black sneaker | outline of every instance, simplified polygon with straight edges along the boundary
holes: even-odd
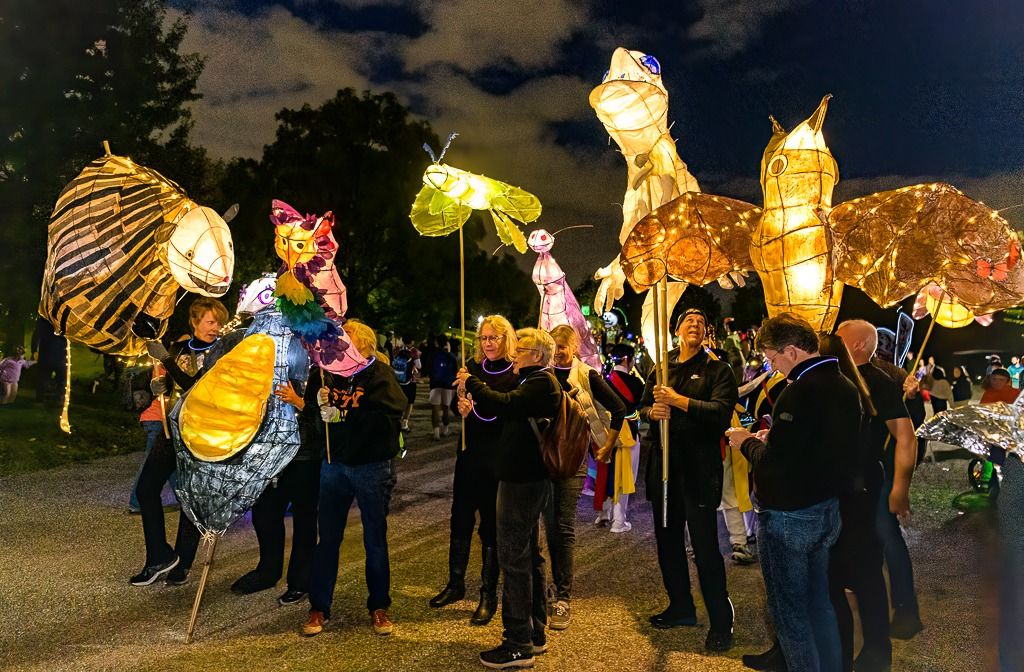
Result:
[[[681,613],[673,611],[671,607],[660,613],[649,617],[649,621],[653,627],[660,629],[668,629],[687,626],[696,626],[698,623],[696,615],[692,613]]]
[[[503,644],[493,649],[480,653],[479,659],[482,664],[487,667],[493,669],[532,668],[535,660],[532,652],[523,652],[513,649]]]
[[[146,586],[150,585],[175,568],[179,563],[179,559],[176,555],[172,560],[164,563],[146,566],[141,572],[130,579],[131,585],[138,586]]]
[[[306,591],[295,589],[289,589],[278,598],[278,602],[283,606],[294,604],[304,599],[307,595]]]
[[[171,586],[177,586],[185,584],[187,581],[190,570],[190,567],[184,567],[179,564],[168,573],[164,584]]]
[[[546,638],[542,632],[540,637],[533,640],[531,652],[534,656],[545,654],[548,650],[548,646]]]
[[[732,632],[718,632],[710,629],[705,641],[705,649],[710,652],[725,652],[732,648],[733,644],[733,636]]]
[[[245,595],[273,588],[277,582],[268,582],[262,578],[260,574],[254,569],[240,578],[233,583],[231,587],[231,592],[241,595]]]

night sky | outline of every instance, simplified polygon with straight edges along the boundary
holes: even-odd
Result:
[[[926,181],[946,181],[997,209],[1024,203],[1024,3],[977,0],[969,2],[887,0],[852,2],[786,0],[741,2],[722,0],[660,2],[455,0],[435,3],[394,0],[315,0],[288,2],[174,2],[173,7],[191,12],[184,49],[206,56],[193,138],[218,158],[257,157],[274,136],[274,113],[283,107],[318,105],[343,87],[394,92],[443,137],[451,129],[461,133],[446,159],[453,165],[522,186],[541,196],[545,212],[540,224],[551,231],[570,224],[592,224],[595,228],[566,232],[552,251],[575,284],[615,257],[626,166],[587,102],[588,92],[599,83],[616,46],[652,53],[661,61],[678,151],[705,191],[761,203],[758,163],[770,135],[769,113],[788,128],[809,115],[825,93],[834,93],[823,132],[841,172],[834,203],[879,190]],[[1019,328],[998,324],[989,329],[937,330],[935,344],[947,350],[1008,347],[1024,350]],[[842,315],[895,321],[850,291]],[[1024,228],[1024,207],[1004,213],[1010,223]]]

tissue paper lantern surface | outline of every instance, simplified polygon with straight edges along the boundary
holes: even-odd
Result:
[[[191,201],[177,184],[126,157],[107,155],[91,162],[60,194],[48,228],[48,246],[39,311],[60,334],[105,354],[142,355],[146,339],[162,336],[173,309],[178,288],[208,296],[223,296],[230,284],[234,261],[231,234],[223,218],[217,212]]]

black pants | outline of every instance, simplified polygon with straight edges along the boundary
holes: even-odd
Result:
[[[454,471],[453,494],[451,513],[451,537],[457,539],[470,540],[476,525],[476,516],[479,511],[479,524],[478,533],[484,547],[496,547],[497,542],[496,521],[496,506],[498,482],[493,472],[493,468],[484,456],[470,449],[458,452]]]
[[[252,509],[252,520],[259,544],[260,559],[256,570],[263,582],[274,585],[281,577],[283,569],[285,538],[285,526],[284,519],[288,504],[292,504],[293,538],[287,577],[288,589],[308,592],[312,557],[317,542],[317,508],[319,496],[320,460],[292,461],[257,500]]]
[[[570,601],[574,572],[575,526],[578,501],[586,478],[585,465],[580,472],[568,478],[552,481],[552,494],[543,512],[546,539],[550,557],[555,600]]]
[[[530,651],[532,645],[545,642],[546,613],[544,561],[539,549],[539,517],[550,495],[550,481],[544,480],[520,483],[499,481],[497,503],[497,532],[499,565],[504,579],[502,597],[503,640],[506,646],[522,652]]]
[[[733,613],[727,590],[724,560],[718,546],[716,506],[700,505],[691,498],[684,496],[685,519],[670,516],[668,527],[662,527],[662,513],[660,505],[653,507],[655,533],[659,565],[672,610],[678,614],[695,614],[695,605],[692,597],[687,555],[685,548],[685,531],[688,526],[696,564],[700,587],[708,613],[711,630],[727,633],[732,631]]]
[[[186,569],[192,566],[197,550],[199,538],[199,531],[183,512],[180,513],[175,547],[171,549],[166,539],[165,518],[160,494],[171,473],[176,469],[176,459],[172,442],[161,432],[155,441],[143,465],[138,481],[136,492],[140,506],[146,550],[146,566],[170,561],[176,552],[180,559],[181,566]]]
[[[889,628],[889,604],[883,572],[883,551],[877,529],[876,520],[882,477],[880,464],[868,480],[866,491],[844,496],[839,499],[842,528],[836,543],[831,550],[829,568],[829,584],[830,598],[836,615],[842,647],[843,668],[847,672],[853,668],[854,626],[852,613],[845,592],[848,587],[856,595],[864,642],[863,651],[870,651],[890,661],[892,653]]]

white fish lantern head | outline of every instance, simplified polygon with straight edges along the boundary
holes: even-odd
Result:
[[[536,229],[529,234],[528,241],[528,246],[534,251],[538,253],[548,252],[552,249],[554,242],[554,236],[544,229]]]
[[[241,315],[254,314],[275,303],[276,299],[274,293],[277,278],[275,274],[264,274],[264,275],[243,287],[236,310],[236,314]]]
[[[599,119],[610,131],[611,136],[625,154],[633,155],[648,152],[667,131],[668,93],[662,82],[660,62],[653,56],[619,47],[613,54],[610,67],[601,84],[592,90],[589,100]]]
[[[167,259],[169,268],[174,278],[185,290],[211,297],[220,297],[226,293],[231,282],[234,262],[232,237],[225,220],[213,209],[203,206],[192,207],[176,224],[167,244]]]

